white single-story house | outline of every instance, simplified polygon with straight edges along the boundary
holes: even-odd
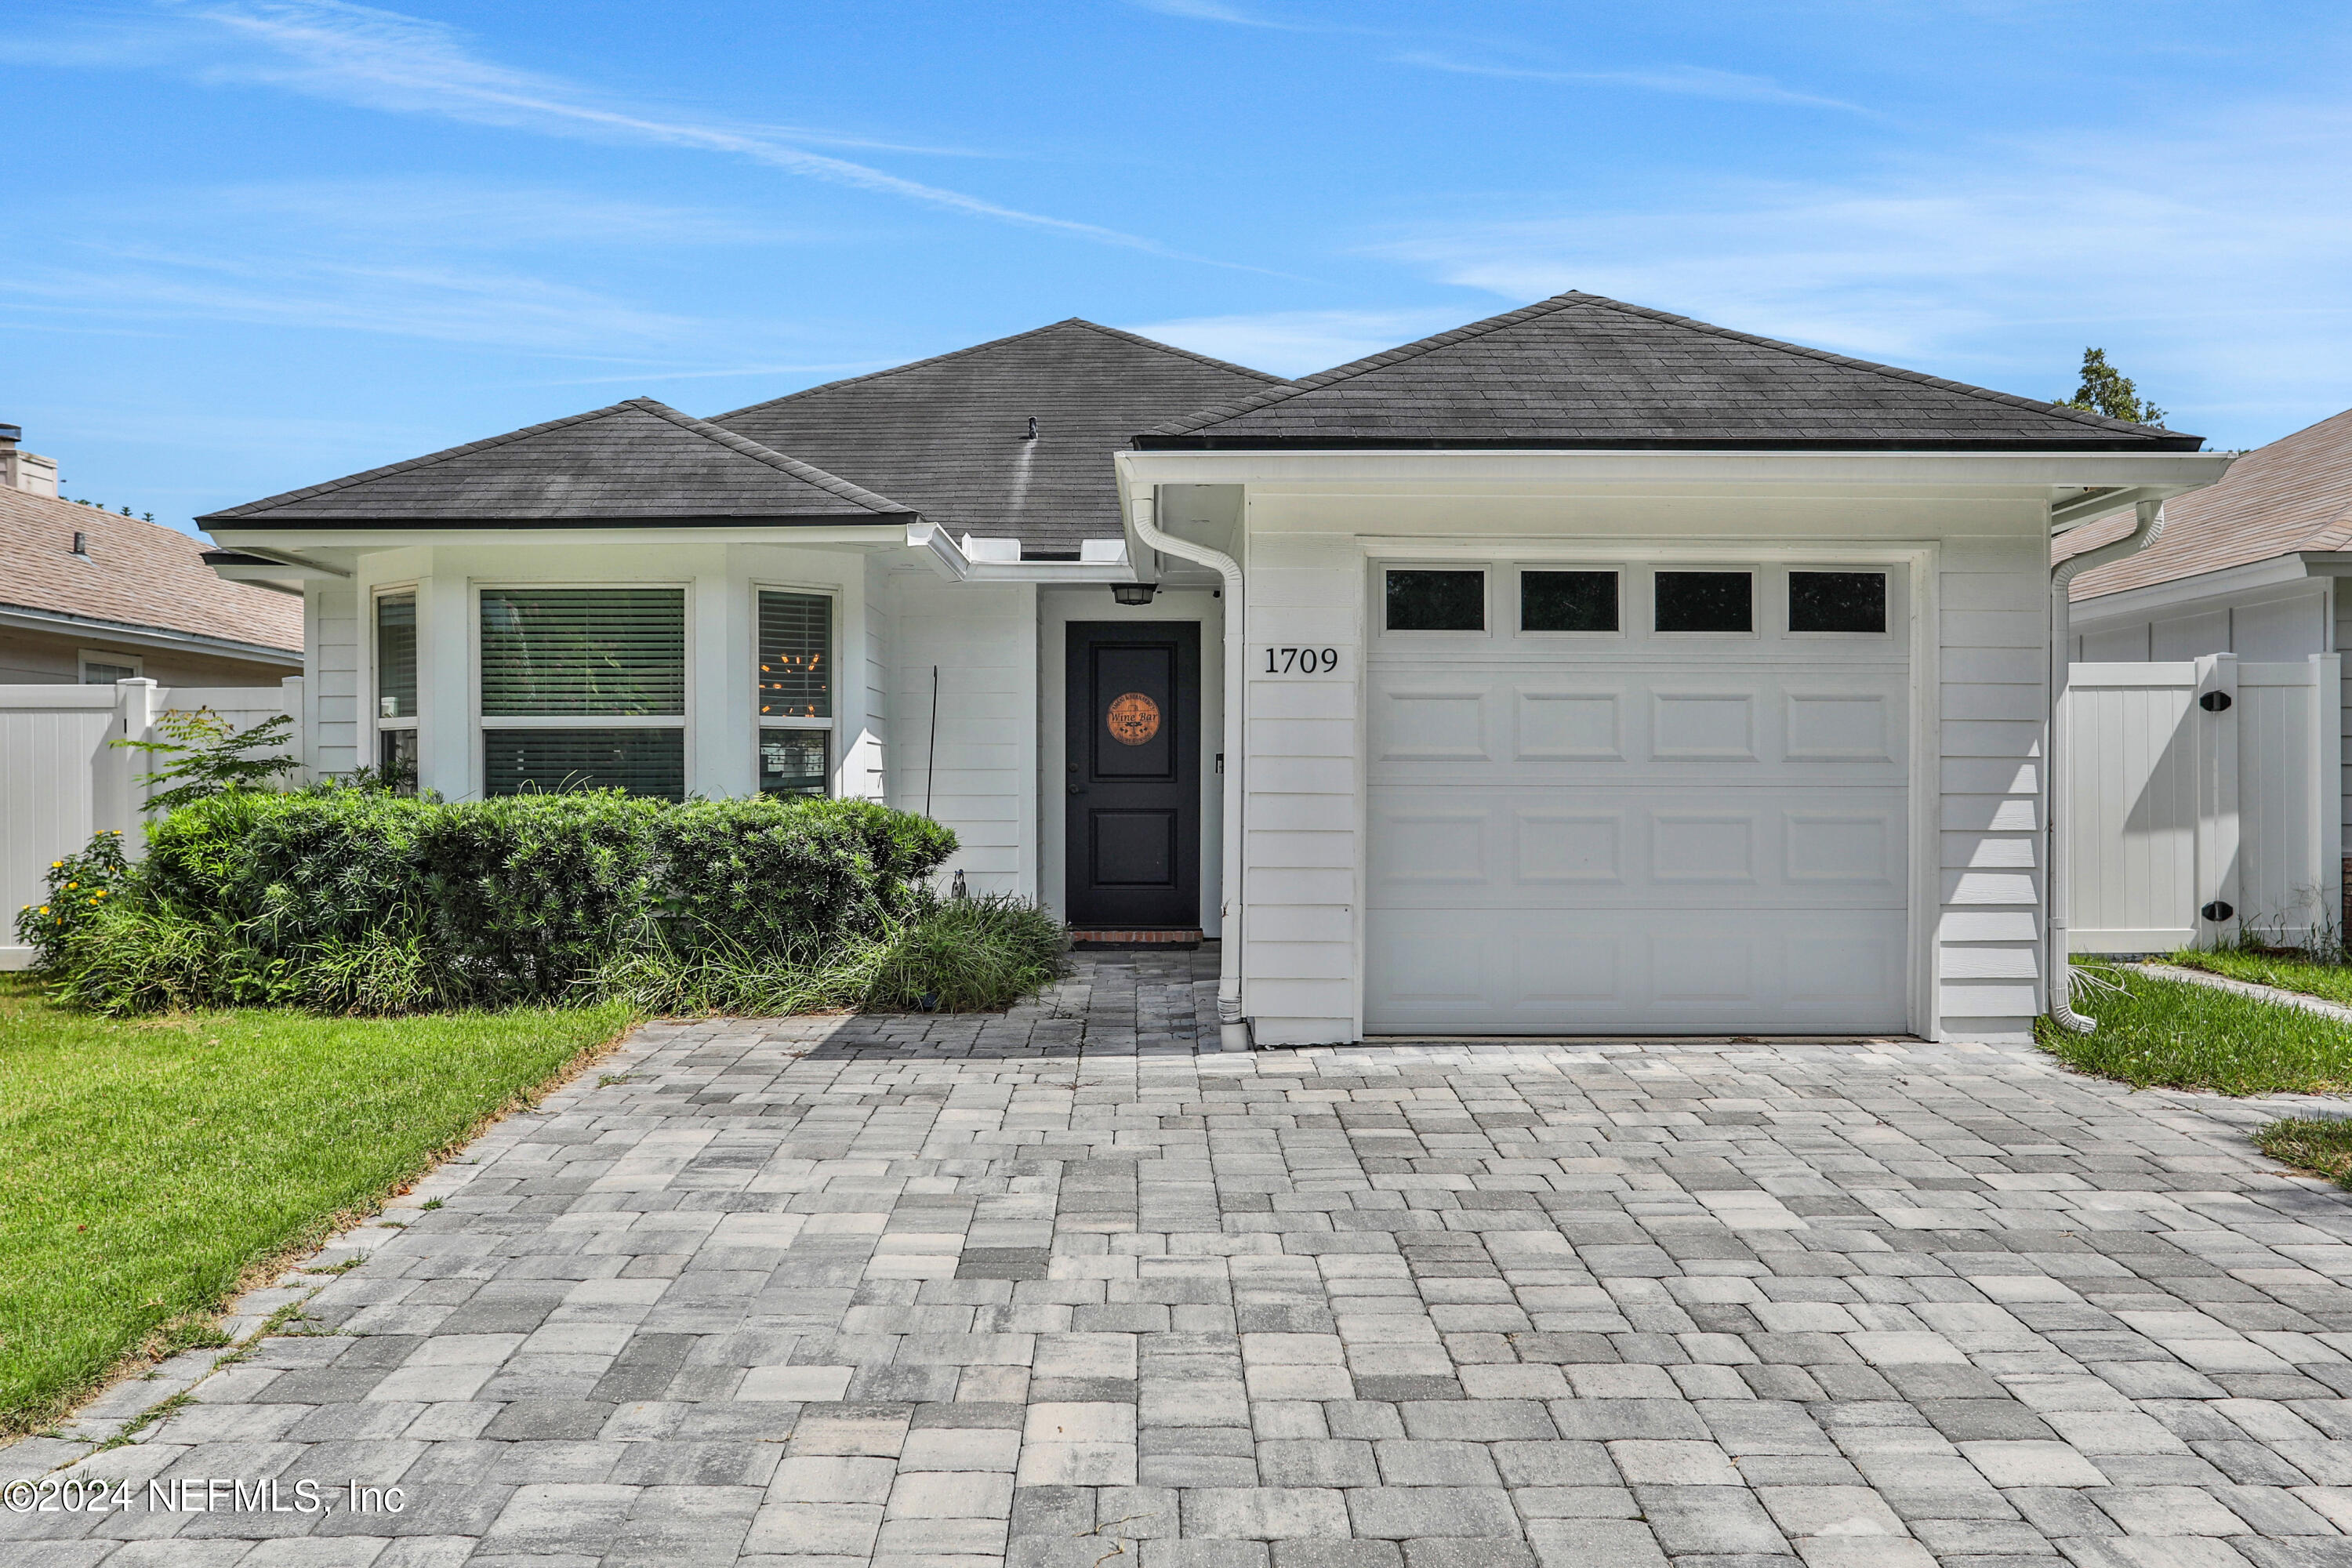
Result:
[[[2352,591],[2338,586],[2352,572],[2352,411],[2343,412],[2236,458],[2224,479],[2168,506],[2161,533],[2131,557],[2083,572],[2072,584],[2073,658],[2079,663],[2171,662],[2228,653],[2246,661],[2297,662],[2352,647]],[[2057,560],[2096,547],[2117,534],[2118,524],[2105,521],[2065,536],[2053,549]],[[2334,786],[2338,820],[2352,826],[2352,781],[2340,766]],[[2352,761],[2352,708],[2346,708],[2339,732]]]
[[[1077,320],[701,420],[642,398],[213,514],[224,574],[299,587],[307,605],[306,763],[320,773],[385,764],[452,798],[588,781],[665,794],[827,793],[878,798],[951,825],[968,887],[1035,898],[1082,929],[1219,938],[1227,1043],[1317,1044],[1400,1035],[1874,1034],[2014,1039],[2050,1002],[2044,794],[2055,647],[2053,535],[2212,483],[2228,463],[2189,437],[1571,293],[1292,383]]]

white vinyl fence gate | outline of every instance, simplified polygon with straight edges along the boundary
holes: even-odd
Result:
[[[142,808],[150,791],[136,781],[156,765],[148,753],[110,744],[118,738],[152,739],[154,719],[167,712],[209,708],[239,731],[283,712],[301,715],[302,677],[291,677],[277,687],[163,688],[146,679],[127,679],[109,687],[58,684],[0,686],[0,970],[26,967],[33,952],[15,940],[15,921],[19,909],[44,897],[43,875],[52,861],[81,847],[100,830],[121,830],[133,857],[142,847]],[[298,734],[294,754],[299,763],[302,753]]]
[[[2071,791],[2072,950],[2090,953],[2148,952],[2233,941],[2242,932],[2295,942],[2308,940],[2315,927],[2336,935],[2342,911],[2339,657],[2327,653],[2301,663],[2242,663],[2230,654],[2181,662],[2074,664],[2069,674],[2068,782]]]

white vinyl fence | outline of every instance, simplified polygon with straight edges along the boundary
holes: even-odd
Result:
[[[209,708],[239,731],[282,712],[301,713],[302,677],[293,677],[272,688],[162,688],[149,679],[126,679],[112,686],[44,685],[0,686],[0,969],[25,967],[32,952],[16,942],[16,911],[44,896],[43,874],[53,860],[79,848],[99,830],[121,830],[134,857],[141,847],[142,808],[150,791],[137,778],[156,766],[148,753],[110,744],[120,738],[152,739],[154,719],[167,712]]]
[[[2187,662],[2074,664],[2069,674],[2068,774],[2071,790],[2071,948],[2081,953],[2147,952],[2231,941],[2244,931],[2298,942],[2340,923],[2339,658],[2328,653],[2302,663],[2243,663],[2228,654]]]

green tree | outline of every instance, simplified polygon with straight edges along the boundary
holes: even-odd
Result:
[[[2160,426],[2167,412],[2138,396],[2135,384],[2109,363],[2103,349],[2086,346],[2082,362],[2079,385],[2074,395],[2058,405],[2137,423]]]
[[[138,775],[141,784],[169,786],[152,796],[143,809],[153,815],[164,816],[183,805],[226,791],[260,785],[294,767],[294,761],[277,750],[289,742],[292,715],[280,714],[237,731],[225,718],[206,707],[191,711],[169,710],[156,717],[153,725],[163,740],[114,740],[110,745],[145,752],[163,763],[157,771]]]

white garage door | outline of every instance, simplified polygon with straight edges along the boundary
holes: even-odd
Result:
[[[1373,1034],[1656,1034],[1899,1031],[1906,1027],[1908,612],[1902,571],[1881,565],[1376,565],[1372,574],[1367,1029]]]

